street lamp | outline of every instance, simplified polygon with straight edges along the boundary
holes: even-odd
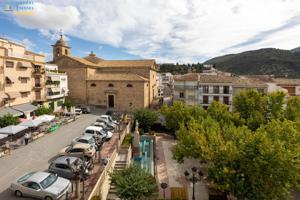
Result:
[[[168,186],[168,184],[164,182],[163,181],[160,185],[163,190],[163,197],[165,200],[165,190]]]
[[[190,175],[190,172],[186,171],[185,170],[184,174],[186,178],[186,180],[190,181],[193,185],[193,187],[192,200],[195,200],[195,185],[198,181],[202,181],[201,180],[204,175],[202,171],[196,167],[195,166],[191,168],[192,172]]]

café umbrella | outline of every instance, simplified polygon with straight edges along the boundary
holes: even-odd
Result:
[[[54,120],[55,118],[56,117],[52,115],[48,115],[44,114],[46,115],[42,115],[36,118],[36,120],[40,120],[44,122],[50,122]]]
[[[19,124],[21,126],[25,126],[30,128],[34,128],[37,127],[43,123],[43,121],[38,119],[34,119],[34,120],[32,119],[27,121],[26,121]]]

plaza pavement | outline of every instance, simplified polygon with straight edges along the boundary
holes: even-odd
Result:
[[[188,199],[192,199],[192,185],[188,182],[186,180],[183,173],[187,170],[191,171],[191,167],[195,166],[199,166],[199,162],[195,160],[191,159],[185,159],[185,162],[182,164],[177,163],[176,161],[172,159],[172,147],[177,143],[172,137],[165,135],[156,135],[156,158],[157,176],[159,183],[164,182],[168,183],[168,188],[165,190],[167,199],[171,197],[170,187],[188,187]],[[197,200],[208,200],[208,192],[206,188],[202,182],[198,182],[195,186],[195,196]],[[161,199],[163,196],[163,191],[161,187],[159,192]]]
[[[28,144],[28,146],[22,146],[17,149],[12,151],[10,155],[0,158],[0,200],[17,200],[21,199],[13,196],[8,189],[11,182],[28,171],[45,170],[48,168],[48,160],[55,156],[60,149],[71,143],[72,139],[82,134],[82,133],[86,127],[95,121],[97,116],[92,114],[86,114],[81,116],[76,121],[62,126],[58,130],[53,133],[46,134],[45,136],[33,142]]]

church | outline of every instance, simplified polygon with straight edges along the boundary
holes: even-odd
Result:
[[[157,66],[155,60],[105,60],[98,57],[92,52],[87,57],[74,57],[71,53],[71,48],[61,35],[59,40],[53,45],[53,63],[59,66],[59,70],[65,71],[68,75],[69,87],[69,99],[76,104],[94,106],[115,110],[126,111],[130,111],[139,108],[147,108],[153,103],[157,90],[156,80]]]

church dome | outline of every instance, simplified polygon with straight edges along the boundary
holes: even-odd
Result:
[[[68,46],[68,43],[64,40],[62,35],[60,35],[60,39],[56,41],[58,42],[55,43],[55,46]]]

